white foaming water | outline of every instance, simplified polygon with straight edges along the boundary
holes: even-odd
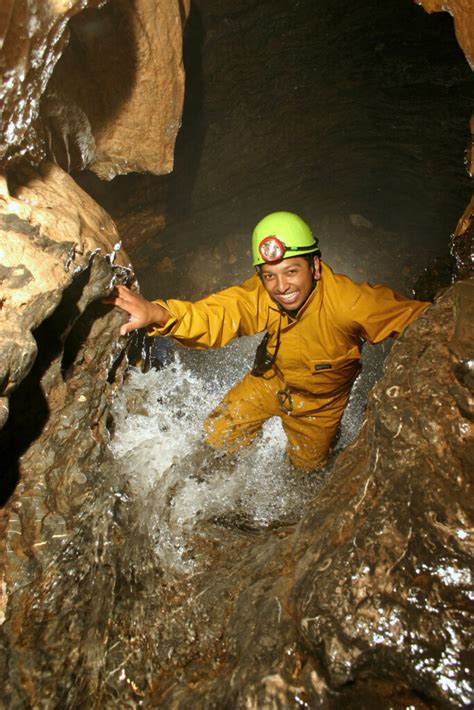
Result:
[[[112,447],[117,458],[127,462],[130,483],[137,494],[147,494],[160,476],[177,460],[188,455],[201,439],[202,424],[209,411],[220,399],[220,388],[217,380],[214,387],[196,375],[176,356],[173,362],[161,370],[152,370],[144,374],[135,369],[131,370],[126,384],[115,401],[113,412],[116,424]]]
[[[113,411],[115,426],[112,450],[124,469],[137,502],[142,500],[145,518],[151,528],[158,556],[167,569],[190,573],[196,569],[190,542],[191,533],[198,522],[209,521],[221,526],[258,530],[277,524],[294,523],[300,518],[305,506],[321,487],[327,473],[300,476],[291,471],[286,455],[286,438],[279,418],[273,418],[266,422],[255,441],[232,457],[213,456],[205,446],[202,431],[203,422],[231,386],[248,371],[258,338],[240,338],[222,350],[199,352],[172,347],[173,353],[164,367],[144,374],[135,369],[131,370],[126,384],[117,396]],[[362,388],[357,385],[344,419],[338,447],[347,444],[358,430],[367,386],[362,381]],[[362,397],[356,393],[362,389]]]
[[[118,460],[126,460],[131,484],[137,494],[147,494],[162,474],[172,465],[184,459],[197,448],[203,438],[202,427],[205,418],[216,406],[230,387],[248,370],[247,362],[254,347],[254,339],[241,338],[223,349],[201,352],[179,348],[167,340],[166,364],[161,370],[150,370],[147,374],[131,367],[127,381],[115,400],[113,411],[115,426],[112,448]]]

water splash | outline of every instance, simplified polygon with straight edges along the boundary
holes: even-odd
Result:
[[[165,567],[184,572],[195,571],[196,563],[192,539],[198,525],[209,524],[251,532],[297,523],[308,501],[317,494],[330,471],[303,475],[293,470],[286,457],[286,438],[279,417],[268,420],[253,443],[230,457],[211,452],[203,440],[203,422],[231,386],[247,372],[259,337],[238,339],[222,350],[199,352],[179,348],[161,339],[155,340],[164,367],[144,373],[132,368],[125,386],[118,394],[113,409],[115,428],[112,447],[115,456],[124,469],[134,495],[143,502],[145,518],[150,525],[158,556]],[[373,380],[383,359],[383,353],[370,356],[366,375],[357,382],[342,424],[338,449],[349,443],[359,428],[369,381]]]

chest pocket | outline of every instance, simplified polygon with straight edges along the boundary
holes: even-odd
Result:
[[[345,355],[340,358],[311,360],[311,373],[310,378],[312,391],[321,395],[336,395],[348,390],[357,375],[361,369],[360,359],[355,357],[349,357]]]

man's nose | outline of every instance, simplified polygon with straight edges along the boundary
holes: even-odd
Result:
[[[278,275],[277,278],[277,286],[279,293],[283,293],[287,290],[288,286],[288,281],[285,275]]]

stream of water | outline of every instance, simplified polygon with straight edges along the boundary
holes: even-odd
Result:
[[[248,371],[259,336],[237,339],[223,349],[198,352],[182,348],[163,338],[155,339],[153,361],[162,363],[159,369],[152,368],[146,373],[131,367],[125,385],[117,394],[112,413],[115,421],[112,448],[116,459],[123,468],[131,489],[138,500],[154,501],[149,522],[157,556],[165,568],[186,573],[195,571],[196,565],[189,542],[195,523],[211,520],[215,525],[247,530],[260,530],[297,523],[309,499],[316,494],[327,477],[336,454],[354,438],[362,421],[367,391],[381,373],[382,366],[389,344],[376,347],[366,346],[363,371],[356,382],[327,469],[321,472],[302,475],[292,470],[286,455],[286,438],[279,418],[275,417],[267,421],[254,442],[230,457],[211,451],[204,443],[202,429],[204,420],[233,384]]]

